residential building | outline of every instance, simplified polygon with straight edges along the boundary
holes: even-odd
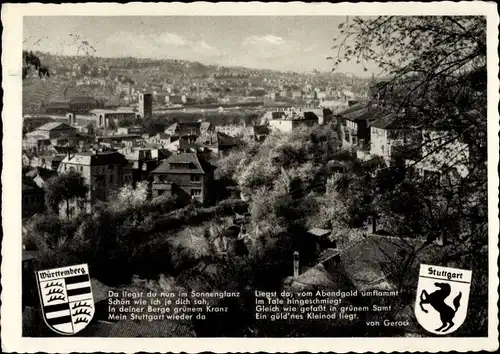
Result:
[[[105,143],[110,144],[113,146],[117,146],[121,147],[126,146],[137,146],[142,139],[142,135],[132,134],[124,135],[120,135],[106,135],[98,136],[94,139],[100,143]]]
[[[320,119],[319,124],[321,125],[336,124],[337,120],[337,119],[334,115],[332,110],[328,108],[322,108],[322,119]]]
[[[48,139],[52,139],[62,137],[73,137],[77,135],[78,131],[77,129],[65,123],[59,122],[49,122],[39,127],[35,130],[31,132],[26,134],[27,137],[35,136],[39,136]]]
[[[325,92],[317,92],[316,96],[318,100],[323,101],[327,98],[327,93]]]
[[[253,131],[253,139],[258,142],[263,142],[270,133],[270,130],[268,126],[264,125],[256,125],[252,127]]]
[[[125,184],[132,183],[132,175],[129,167],[129,163],[124,155],[116,151],[98,151],[94,150],[89,152],[73,154],[75,155],[68,154],[60,164],[58,170],[59,174],[68,172],[72,170],[81,174],[89,188],[88,195],[86,199],[86,208],[89,212],[91,207],[97,200],[107,201],[112,193]],[[76,206],[72,205],[73,209]]]
[[[205,156],[208,160],[211,156],[211,151],[206,149],[201,143],[197,142],[197,137],[192,135],[187,136],[183,136],[174,140],[169,144],[165,146],[165,149],[171,152],[196,152],[201,155]],[[208,145],[208,141],[206,145]]]
[[[79,133],[75,136],[68,136],[70,137],[63,136],[56,138],[51,139],[50,141],[52,149],[57,150],[58,147],[71,148],[75,148],[80,150],[80,151],[84,150],[90,146],[94,142],[94,138],[84,133]]]
[[[166,150],[162,149],[151,149],[141,148],[137,149],[131,148],[127,148],[120,151],[125,157],[128,160],[132,175],[132,183],[134,184],[138,182],[146,180],[150,175],[151,171],[152,171],[157,167],[159,162],[169,157],[172,154]]]
[[[153,177],[152,190],[153,197],[157,197],[161,195],[168,195],[174,193],[182,193],[202,203],[206,203],[210,198],[209,191],[209,187],[213,180],[215,167],[208,163],[196,153],[179,152],[173,154],[167,159],[162,162],[152,173]]]
[[[387,114],[387,113],[383,108],[375,106],[370,106],[361,104],[357,104],[339,112],[335,117],[340,120],[341,124],[340,125],[342,129],[342,143],[346,146],[358,146],[363,147],[370,143],[370,129],[371,123],[376,121],[379,118]]]
[[[159,93],[155,95],[154,98],[155,103],[161,105],[169,103],[169,97],[168,93]]]
[[[450,172],[463,178],[468,175],[469,171],[468,167],[470,154],[469,146],[463,142],[455,135],[449,131],[442,130],[422,129],[421,152],[418,162],[412,159],[406,159],[406,165],[422,177],[437,175],[443,175]]]
[[[252,126],[248,126],[244,123],[242,124],[235,124],[223,125],[215,126],[215,131],[224,133],[231,136],[236,137],[241,137],[247,139],[253,139],[254,135],[254,131]]]
[[[421,131],[416,127],[405,123],[404,118],[398,117],[396,114],[390,113],[371,123],[370,130],[370,154],[382,157],[386,159],[404,157],[409,158],[418,151],[415,150],[420,140]]]
[[[280,91],[279,96],[285,98],[285,97],[290,98],[291,98],[292,94],[291,91],[284,89]]]
[[[168,103],[173,104],[177,104],[179,105],[186,104],[188,100],[186,95],[170,95],[168,99]]]
[[[266,124],[271,120],[276,119],[280,119],[285,117],[286,115],[286,111],[280,109],[276,111],[269,111],[264,114],[261,120],[261,124]]]
[[[27,151],[38,152],[45,151],[49,149],[51,144],[50,140],[43,136],[39,135],[31,135],[33,136],[28,136],[24,138],[22,142],[22,146],[23,150]]]
[[[53,171],[57,171],[58,167],[63,160],[66,156],[65,154],[51,154],[49,155],[42,155],[38,156],[38,163],[36,167],[42,168],[44,169]]]
[[[283,118],[275,119],[270,119],[269,124],[271,131],[279,132],[284,133],[290,133],[294,130],[300,127],[306,126],[311,127],[319,124],[319,119],[317,115],[313,112],[301,111],[289,111]]]
[[[239,139],[229,135],[222,132],[217,132],[209,137],[206,137],[210,140],[203,141],[199,141],[203,146],[208,148],[211,151],[217,156],[223,156],[236,147],[240,145]]]
[[[325,99],[320,102],[319,105],[322,108],[327,108],[331,109],[334,113],[338,112],[348,107],[349,107],[348,101],[343,99],[339,99],[331,100]]]
[[[23,168],[28,167],[32,167],[31,164],[32,159],[36,156],[35,155],[33,151],[23,149],[22,156],[22,166]]]
[[[151,143],[159,144],[163,146],[167,146],[168,145],[172,142],[171,139],[171,134],[161,132],[147,139]]]
[[[331,230],[329,229],[317,228],[315,227],[308,230],[307,233],[311,236],[315,238],[316,238],[316,242],[318,247],[318,251],[319,251],[326,248],[330,248],[337,249],[335,240],[331,240],[330,238],[331,234]]]
[[[174,137],[179,137],[183,136],[192,135],[198,137],[212,132],[216,129],[212,126],[210,122],[199,121],[197,122],[190,122],[174,123],[167,128],[166,128],[164,132]]]
[[[87,140],[85,136],[78,133],[78,130],[62,122],[51,122],[41,126],[34,131],[27,133],[23,141],[23,149],[29,151],[36,151],[37,153],[51,150],[54,146],[69,145],[75,145],[80,141],[85,141]]]
[[[336,247],[325,249],[318,264],[312,267],[304,267],[300,262],[298,266],[299,274],[284,280],[284,290],[291,292],[314,291],[321,289],[339,289],[346,292],[353,291],[353,296],[346,297],[346,304],[354,306],[366,306],[381,305],[390,307],[393,303],[391,297],[374,296],[375,294],[385,292],[396,296],[402,287],[415,288],[418,279],[404,275],[418,273],[419,264],[427,262],[434,253],[439,251],[439,246],[435,244],[427,244],[429,252],[415,252],[426,245],[426,239],[415,237],[409,238],[401,235],[387,236],[376,234],[359,229],[353,229],[346,233],[343,240],[338,240]],[[393,315],[395,321],[405,321],[415,314],[411,304],[400,307]],[[407,260],[409,254],[416,254],[417,262],[412,262],[403,274],[397,265]],[[422,330],[409,321],[409,326],[405,327],[405,331],[412,333],[417,333]],[[360,324],[366,322],[367,316],[360,314],[364,317],[356,319]],[[290,257],[290,274],[292,267],[292,257]],[[351,326],[354,320],[349,320]]]
[[[128,127],[119,127],[117,130],[117,134],[124,135],[142,135],[144,132],[144,128],[141,126],[130,126]]]
[[[96,129],[94,125],[96,123],[91,120],[89,123],[82,125],[78,125],[78,123],[75,124],[75,128],[77,129],[79,133],[82,133],[88,136],[95,136],[95,131]]]

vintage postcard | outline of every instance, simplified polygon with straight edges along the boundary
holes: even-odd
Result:
[[[183,4],[7,4],[2,7],[3,120],[1,349],[8,352],[296,352],[493,351],[498,349],[498,175],[499,117],[498,16],[494,2],[385,3],[199,3]]]

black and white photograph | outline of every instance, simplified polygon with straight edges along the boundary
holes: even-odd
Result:
[[[350,13],[285,14],[181,15],[161,13],[119,15],[104,11],[93,14],[28,13],[21,16],[22,25],[15,75],[20,116],[2,115],[18,129],[14,160],[22,166],[4,164],[2,216],[18,223],[19,235],[4,233],[5,238],[17,238],[16,245],[19,290],[15,294],[22,309],[21,338],[51,338],[57,351],[57,338],[308,338],[350,340],[357,338],[426,340],[485,339],[476,349],[498,349],[497,287],[498,219],[498,208],[498,59],[487,29],[499,19],[482,14],[398,15],[357,13],[352,3]],[[11,199],[6,199],[5,189],[19,196],[20,212],[6,214]],[[10,185],[4,180],[8,169],[16,169],[18,178]]]

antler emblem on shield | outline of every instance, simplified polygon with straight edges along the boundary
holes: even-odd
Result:
[[[440,335],[445,335],[454,332],[462,325],[466,318],[470,289],[470,284],[472,275],[472,271],[453,268],[434,266],[421,264],[420,271],[415,308],[415,314],[418,321],[427,331]]]
[[[95,310],[91,285],[87,264],[81,264],[72,266],[40,271],[36,273],[40,298],[44,319],[47,325],[54,331],[60,334],[69,335],[75,334],[85,328],[93,318]]]

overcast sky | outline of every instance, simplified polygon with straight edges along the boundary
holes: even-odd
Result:
[[[126,17],[85,17],[81,16],[61,17],[47,16],[45,17],[24,17],[24,47],[28,49],[47,51],[55,54],[72,55],[76,54],[79,46],[75,44],[75,35],[80,38],[76,43],[85,40],[96,49],[95,55],[106,57],[130,56],[144,58],[176,59],[193,60],[208,64],[309,72],[313,70],[327,71],[331,70],[331,62],[325,58],[332,54],[333,38],[339,35],[338,25],[344,17],[322,16],[267,17],[261,16],[225,16]],[[364,72],[363,67],[353,61],[339,67],[338,71],[369,77],[375,66],[367,66],[370,71]]]

